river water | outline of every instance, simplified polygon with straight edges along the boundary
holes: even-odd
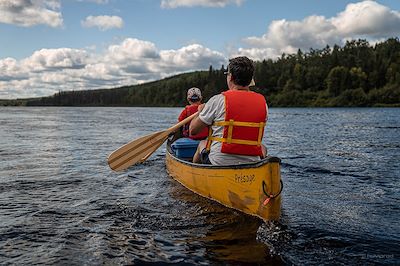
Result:
[[[281,221],[268,223],[222,206],[192,193],[168,176],[164,164],[165,145],[143,164],[119,173],[110,171],[106,161],[108,154],[125,143],[140,136],[163,130],[175,123],[181,108],[61,108],[57,107],[17,108],[0,108],[0,264],[61,264],[76,265],[165,263],[198,264],[350,265],[400,264],[400,109],[383,108],[369,109],[271,108],[264,140],[268,147],[270,154],[282,158],[282,177],[284,184]]]

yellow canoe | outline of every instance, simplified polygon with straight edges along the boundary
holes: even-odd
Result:
[[[280,158],[269,156],[263,160],[256,163],[233,166],[221,166],[197,164],[177,158],[172,151],[168,142],[166,156],[166,167],[169,174],[171,176],[185,187],[202,196],[218,202],[226,206],[260,218],[266,220],[278,220],[280,216],[281,204],[281,193],[283,186],[280,176]]]

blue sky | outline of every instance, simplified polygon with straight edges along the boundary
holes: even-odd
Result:
[[[292,53],[298,49],[321,48],[327,45],[342,44],[348,39],[365,38],[372,43],[400,36],[400,0],[359,1],[333,0],[119,0],[0,0],[0,99],[7,99],[50,95],[61,90],[73,90],[107,88],[142,83],[189,71],[207,69],[211,65],[218,68],[233,56],[246,55],[255,60],[277,57],[283,53]]]

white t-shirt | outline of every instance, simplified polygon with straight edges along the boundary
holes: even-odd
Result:
[[[217,141],[212,141],[209,157],[210,162],[214,165],[235,165],[255,162],[260,160],[260,156],[252,156],[229,154],[225,153],[221,153],[221,149],[222,143]],[[219,94],[214,96],[206,103],[204,108],[199,115],[201,121],[208,125],[212,125],[214,121],[224,121],[225,117],[225,100],[223,94]],[[223,137],[223,126],[212,126],[213,134],[214,137]]]

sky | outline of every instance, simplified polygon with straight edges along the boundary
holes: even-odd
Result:
[[[208,69],[210,65],[217,69],[227,65],[229,58],[244,55],[254,60],[276,59],[283,53],[296,53],[298,49],[308,52],[310,48],[317,49],[336,44],[342,45],[348,40],[361,38],[366,39],[372,44],[400,35],[400,0],[301,0],[92,0],[0,0],[0,99],[8,99],[47,96],[60,91],[112,88],[149,82],[181,73]]]

